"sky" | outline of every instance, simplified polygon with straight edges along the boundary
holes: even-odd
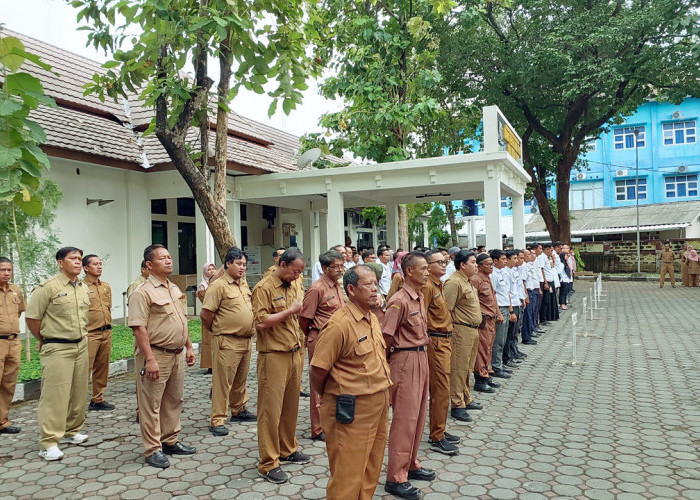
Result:
[[[61,0],[0,0],[0,22],[7,28],[103,63],[107,58],[103,52],[97,52],[93,47],[86,47],[87,32],[77,31],[76,15],[77,11]],[[316,82],[308,80],[309,89],[304,93],[304,101],[287,116],[281,111],[282,105],[278,106],[279,111],[269,119],[267,111],[272,99],[243,89],[233,102],[231,109],[244,116],[299,136],[306,133],[322,131],[318,124],[318,119],[323,113],[341,109],[341,103],[327,100],[318,94]]]

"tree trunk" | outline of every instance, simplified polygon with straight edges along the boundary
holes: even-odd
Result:
[[[449,200],[444,203],[445,209],[448,222],[450,229],[451,240],[452,246],[459,246],[456,222],[454,211],[452,204],[453,203]]]
[[[399,204],[397,208],[398,215],[397,219],[398,227],[398,234],[399,238],[398,247],[401,248],[405,251],[410,251],[409,243],[408,228],[408,217],[407,208],[405,204]]]
[[[230,85],[232,57],[230,45],[231,35],[231,28],[228,28],[226,39],[221,42],[219,52],[220,74],[220,78],[217,90],[218,98],[215,154],[215,169],[214,198],[219,205],[226,211],[226,183],[227,161],[228,118],[228,109],[227,102]]]
[[[557,199],[558,225],[559,231],[557,236],[557,240],[569,245],[571,244],[571,224],[569,204],[570,198],[570,176],[572,168],[579,153],[575,148],[571,147],[566,149],[559,162],[558,161],[556,178],[557,186]]]

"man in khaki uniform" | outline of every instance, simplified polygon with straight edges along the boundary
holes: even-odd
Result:
[[[428,332],[430,339],[428,346],[429,382],[429,424],[430,434],[429,439],[432,450],[447,455],[454,455],[460,450],[456,445],[461,439],[446,432],[447,415],[450,403],[450,381],[453,326],[451,315],[444,297],[442,277],[445,273],[448,260],[440,250],[432,250],[425,255],[428,263],[429,278],[427,282],[421,289],[427,316]]]
[[[271,274],[275,270],[278,265],[279,259],[286,249],[283,247],[279,247],[281,248],[278,248],[273,252],[273,256],[274,264],[269,267],[265,272],[262,278],[266,277]]]
[[[229,432],[225,425],[230,408],[232,421],[256,421],[256,416],[247,410],[245,406],[248,400],[246,384],[250,363],[254,330],[250,289],[246,283],[241,283],[246,271],[247,255],[234,246],[227,253],[224,264],[226,271],[225,275],[210,285],[206,292],[200,315],[202,322],[212,333],[212,410],[209,430],[216,436],[226,436]]]
[[[320,405],[320,415],[322,426],[326,433],[326,447],[331,475],[326,488],[328,499],[371,499],[378,483],[387,439],[389,406],[388,387],[392,384],[385,352],[386,348],[378,321],[370,309],[376,305],[378,294],[378,284],[374,271],[363,265],[357,265],[344,274],[344,286],[349,302],[333,315],[320,334],[311,361],[311,390],[323,396]],[[340,395],[354,395],[354,419],[349,423],[338,422],[336,418],[337,400]]]
[[[65,247],[58,250],[56,257],[60,272],[37,286],[32,293],[26,313],[28,328],[38,341],[37,347],[41,354],[42,377],[41,382],[41,393],[38,408],[38,418],[41,434],[39,455],[46,460],[58,460],[64,456],[57,445],[65,435],[74,445],[87,441],[88,435],[80,432],[85,424],[85,397],[88,387],[89,365],[87,334],[88,313],[90,302],[87,286],[78,280],[82,267],[82,250],[72,247]]]
[[[472,420],[468,413],[468,409],[476,410],[481,409],[481,405],[473,401],[470,391],[470,376],[474,369],[479,345],[479,328],[482,318],[477,291],[469,280],[477,273],[476,258],[472,252],[465,250],[461,250],[455,254],[454,259],[456,271],[444,284],[444,293],[447,304],[452,316],[452,322],[454,326],[451,366],[451,416],[459,421],[468,422]]]
[[[672,287],[675,288],[674,263],[676,257],[674,252],[670,248],[670,244],[666,243],[663,250],[659,253],[659,259],[661,263],[660,276],[660,287],[663,287],[665,282],[666,274],[669,274]]]
[[[93,391],[88,410],[93,411],[109,411],[115,409],[114,405],[104,400],[104,393],[108,380],[112,336],[111,315],[112,299],[110,285],[100,279],[103,267],[100,258],[93,254],[83,257],[83,267],[85,274],[83,281],[87,285],[90,298],[90,305],[88,317],[88,350],[90,365],[90,372],[92,376]]]
[[[8,417],[21,361],[22,346],[19,337],[19,319],[22,312],[26,309],[24,297],[19,287],[10,283],[13,272],[12,262],[5,257],[0,257],[0,433],[15,434],[20,432],[21,428],[12,424]]]
[[[272,483],[285,483],[288,476],[280,469],[280,462],[301,464],[310,462],[310,457],[298,451],[298,443],[295,435],[297,422],[300,384],[303,362],[300,351],[304,338],[298,323],[298,314],[302,308],[303,290],[298,281],[305,265],[305,258],[297,248],[289,248],[280,258],[278,268],[254,287],[252,298],[254,322],[257,333],[256,343],[258,352],[257,372],[258,380],[258,445],[260,457],[258,468],[259,475]]]
[[[196,449],[183,444],[177,439],[181,429],[180,421],[183,399],[185,364],[192,367],[196,361],[188,331],[184,295],[178,287],[167,279],[173,270],[172,258],[164,245],[154,244],[144,249],[144,258],[150,272],[148,280],[132,293],[129,306],[129,325],[133,331],[138,346],[135,353],[136,385],[140,427],[147,463],[156,468],[167,468],[170,464],[165,454],[188,455],[195,453]]]
[[[324,274],[306,292],[303,301],[302,309],[299,315],[300,328],[306,337],[306,345],[310,364],[313,357],[316,343],[320,331],[334,313],[345,304],[345,299],[338,281],[345,269],[342,255],[335,251],[328,251],[320,256],[319,260]],[[325,436],[321,426],[318,405],[320,401],[320,394],[311,390],[310,397],[311,439],[324,441]]]
[[[142,261],[141,266],[141,274],[131,283],[127,289],[127,301],[133,292],[137,287],[143,283],[145,283],[148,278],[150,273],[147,266],[145,261]]]

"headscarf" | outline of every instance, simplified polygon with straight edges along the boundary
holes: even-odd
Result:
[[[394,259],[392,272],[392,276],[397,273],[401,275],[402,279],[404,276],[403,271],[401,267],[401,263],[403,259],[409,252],[404,251],[402,252],[397,253]]]
[[[691,261],[698,262],[699,258],[698,257],[697,251],[693,249],[689,252],[688,259]]]
[[[375,274],[377,278],[377,281],[380,281],[383,273],[384,269],[381,264],[380,264],[376,262],[368,262],[364,264],[364,265],[372,269],[372,270]]]
[[[207,277],[207,274],[210,266],[215,266],[215,264],[211,262],[204,263],[202,275],[203,276],[202,280],[198,286],[198,290],[201,291],[206,291],[209,285],[211,278],[212,277]]]

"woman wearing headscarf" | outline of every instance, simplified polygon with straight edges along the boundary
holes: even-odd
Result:
[[[202,325],[202,337],[200,345],[200,368],[206,369],[208,374],[212,372],[211,336],[211,331]],[[206,291],[217,269],[214,263],[209,262],[204,264],[202,271],[202,279],[197,288],[197,296],[201,302],[203,302]]]
[[[700,265],[698,256],[697,252],[694,248],[690,247],[691,248],[687,253],[687,270],[688,274],[689,286],[694,287],[698,287],[698,283],[700,272]]]
[[[393,264],[391,285],[386,297],[387,303],[391,297],[403,287],[403,272],[401,267],[401,263],[403,259],[408,252],[403,251],[401,252],[397,252]]]

